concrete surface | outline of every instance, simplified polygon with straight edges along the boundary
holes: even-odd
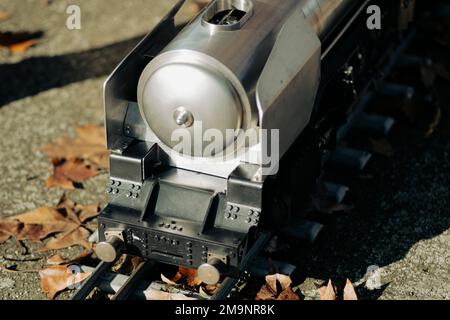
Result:
[[[83,124],[103,122],[102,84],[107,75],[143,34],[151,29],[175,1],[141,0],[50,1],[44,0],[7,0],[0,2],[0,10],[11,13],[11,19],[0,23],[0,31],[41,30],[46,33],[38,45],[22,55],[12,55],[0,49],[0,185],[4,186],[0,194],[0,216],[5,217],[41,206],[53,206],[64,191],[57,189],[45,190],[45,181],[51,171],[51,164],[37,149],[61,136],[74,135],[74,129]],[[364,299],[450,299],[450,214],[448,208],[450,196],[450,139],[448,109],[443,121],[437,133],[427,140],[413,134],[403,134],[408,128],[399,128],[393,136],[396,155],[390,160],[378,158],[368,170],[375,177],[369,180],[351,176],[348,181],[355,191],[356,208],[351,214],[343,214],[336,218],[336,231],[328,234],[312,249],[298,250],[297,262],[303,275],[301,288],[307,297],[314,298],[316,283],[332,278],[338,283],[347,276],[356,282],[363,279],[369,266],[376,265],[381,268],[382,290],[369,291],[361,287],[358,291]],[[39,288],[39,278],[36,272],[22,273],[9,273],[0,271],[0,299],[45,299]],[[17,242],[12,239],[0,247],[0,264],[17,264],[19,269],[35,270],[44,266],[47,254],[25,254]],[[105,203],[104,187],[107,177],[102,175],[85,183],[85,189],[68,192],[69,196],[83,203],[98,202]],[[65,26],[66,8],[70,4],[79,4],[82,11],[82,30],[69,31]],[[62,250],[62,255],[72,256],[81,251],[80,247]],[[30,252],[39,245],[26,242]],[[68,298],[67,292],[59,298]]]

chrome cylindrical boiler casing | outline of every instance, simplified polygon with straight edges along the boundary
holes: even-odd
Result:
[[[201,121],[203,131],[210,129],[219,130],[225,138],[223,148],[237,143],[235,137],[227,137],[225,130],[231,130],[257,128],[261,121],[261,116],[256,105],[255,96],[257,83],[276,42],[278,35],[294,11],[301,10],[312,28],[320,38],[324,37],[333,24],[354,1],[348,0],[285,0],[281,1],[265,0],[215,0],[195,19],[156,57],[147,65],[140,78],[138,88],[138,102],[142,117],[161,142],[171,149],[176,143],[172,136],[173,132],[180,127],[191,131],[194,137],[194,124]],[[212,10],[220,10],[231,4],[236,7],[245,9],[247,13],[242,22],[234,27],[224,27],[210,24],[206,19]],[[191,155],[202,157],[202,148],[192,151]]]

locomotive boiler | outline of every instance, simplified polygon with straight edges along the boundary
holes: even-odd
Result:
[[[334,134],[358,99],[359,94],[376,72],[376,66],[385,54],[387,45],[401,36],[399,20],[409,16],[404,1],[302,0],[214,0],[185,26],[176,26],[173,20],[186,1],[180,1],[167,16],[120,64],[105,83],[104,90],[107,142],[110,153],[110,182],[106,188],[111,200],[100,216],[99,230],[101,242],[95,247],[100,260],[112,263],[122,251],[164,263],[198,269],[199,276],[205,283],[216,284],[222,275],[238,276],[254,243],[262,231],[279,229],[300,215],[309,192],[321,169],[321,155],[324,149],[332,148]],[[367,26],[367,9],[372,4],[382,8],[382,30],[369,30]]]

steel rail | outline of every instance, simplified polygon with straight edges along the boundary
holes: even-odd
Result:
[[[130,276],[123,286],[114,294],[111,300],[126,300],[130,298],[133,294],[133,292],[138,285],[139,285],[142,278],[155,267],[156,263],[153,261],[148,260],[140,263],[136,269]]]
[[[101,262],[99,264],[94,271],[87,279],[83,284],[74,294],[71,298],[71,300],[85,300],[97,285],[102,275],[109,270],[113,263]]]

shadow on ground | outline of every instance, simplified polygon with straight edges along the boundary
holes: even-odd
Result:
[[[443,113],[438,127],[430,137],[426,137],[422,128],[408,122],[400,108],[388,111],[387,115],[392,116],[398,120],[396,127],[388,138],[396,153],[390,158],[377,156],[363,173],[341,171],[330,174],[330,179],[351,187],[350,202],[356,208],[348,213],[343,212],[320,218],[327,226],[313,246],[298,243],[294,246],[298,254],[293,255],[292,249],[288,252],[281,252],[274,258],[283,261],[289,261],[299,268],[293,283],[301,283],[308,278],[324,280],[332,279],[335,284],[342,287],[345,283],[346,277],[355,281],[363,279],[370,267],[383,268],[403,260],[419,242],[436,238],[449,230],[450,226],[450,131],[450,83],[443,78],[438,78],[432,90],[441,92],[435,102]],[[423,278],[431,274],[437,279],[444,279],[448,268],[444,257],[427,245],[418,253],[419,261],[412,262],[406,259],[406,268],[396,267],[395,274],[384,280],[383,285],[379,290],[370,291],[362,286],[357,287],[359,296],[364,299],[378,299],[390,285],[391,280],[396,280],[396,286],[401,286],[402,281],[398,281],[405,271]],[[437,45],[431,41],[429,33],[419,34],[412,48],[415,54],[434,57],[439,52],[448,58],[450,54],[450,48]],[[422,85],[420,71],[417,67],[413,72],[407,71],[397,75],[405,84],[417,87]],[[431,93],[419,87],[422,95]],[[445,261],[436,265],[436,261]]]
[[[142,35],[106,46],[86,51],[51,57],[33,57],[14,64],[0,64],[0,92],[7,93],[0,95],[0,107],[10,102],[34,95],[47,90],[65,86],[69,84],[93,78],[109,75],[117,65],[126,55],[145,35]]]

